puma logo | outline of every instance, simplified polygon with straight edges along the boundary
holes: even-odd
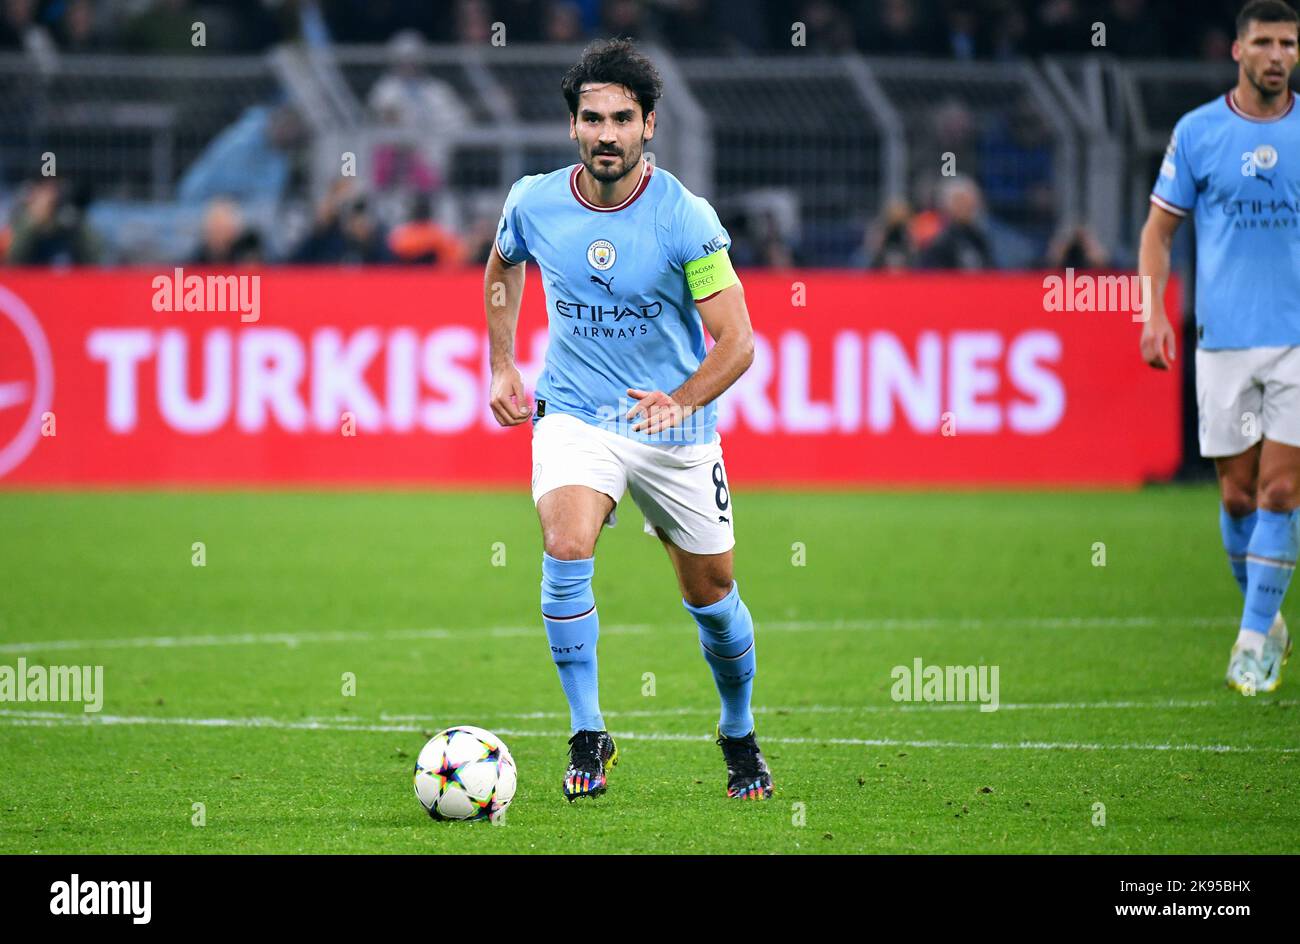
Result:
[[[721,523],[730,523],[728,518],[722,515],[718,515],[718,521]]]
[[[612,296],[612,285],[613,275],[607,282],[594,275],[590,275],[590,281],[600,285],[606,289],[608,293]]]

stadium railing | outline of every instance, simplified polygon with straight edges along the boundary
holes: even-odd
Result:
[[[31,56],[0,53],[0,164],[8,182],[39,174],[44,151],[56,154],[59,175],[88,184],[98,196],[161,201],[171,197],[180,174],[222,130],[231,125],[248,106],[274,101],[283,91],[272,56],[214,56],[65,55],[42,67]]]
[[[946,172],[969,175],[980,185],[999,228],[1000,263],[1010,268],[1037,264],[1045,237],[1067,223],[1087,223],[1119,260],[1131,261],[1153,174],[1176,118],[1232,85],[1233,65],[1052,56],[1037,63],[959,62],[843,56],[703,57],[650,48],[666,79],[659,134],[649,149],[692,189],[712,200],[726,218],[762,218],[815,265],[857,264],[864,229],[895,196],[930,206]],[[338,178],[341,156],[398,144],[432,156],[451,199],[439,201],[440,215],[455,228],[494,214],[513,179],[573,161],[558,76],[578,56],[579,46],[517,45],[502,47],[427,45],[418,52],[418,70],[448,88],[465,120],[436,129],[386,125],[368,104],[373,89],[393,65],[388,46],[281,47],[261,56],[64,55],[39,61],[23,54],[0,54],[0,212],[13,198],[15,184],[39,175],[44,154],[55,154],[60,176],[94,195],[94,218],[110,227],[110,261],[177,257],[194,242],[199,210],[179,199],[182,177],[214,142],[255,106],[291,102],[309,132],[304,200],[318,197]],[[274,226],[285,207],[247,207],[249,216]]]

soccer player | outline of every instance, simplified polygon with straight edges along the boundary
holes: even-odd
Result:
[[[1174,334],[1162,306],[1174,232],[1185,217],[1193,215],[1197,250],[1195,301],[1198,344],[1195,359],[1200,452],[1215,461],[1221,496],[1220,526],[1231,569],[1245,599],[1239,633],[1225,674],[1228,686],[1246,694],[1275,691],[1292,643],[1279,611],[1296,563],[1300,469],[1300,117],[1288,82],[1297,61],[1297,14],[1281,0],[1251,0],[1240,11],[1232,56],[1239,65],[1237,84],[1230,92],[1184,115],[1176,125],[1150,199],[1152,206],[1141,236],[1139,272],[1151,278],[1153,298],[1140,341],[1142,357],[1154,368],[1169,369],[1175,358]]]
[[[517,181],[507,196],[484,280],[492,366],[490,407],[501,426],[532,422],[532,493],[544,537],[540,610],[571,716],[570,760],[562,785],[568,800],[603,794],[618,752],[600,713],[597,678],[598,613],[592,589],[595,543],[603,525],[613,525],[615,506],[627,489],[645,517],[645,531],[660,538],[674,566],[685,608],[697,624],[700,643],[722,701],[717,737],[727,769],[727,796],[760,799],[772,795],[772,779],[755,737],[750,701],[755,662],[753,621],[733,578],[734,510],[716,426],[716,400],[753,362],[753,336],[742,288],[728,258],[729,237],[710,205],[648,159],[643,147],[653,136],[662,83],[654,66],[627,41],[594,42],[561,81],[581,163]],[[547,304],[549,345],[533,408],[514,360],[514,339],[528,259],[540,266]],[[706,355],[704,327],[716,341]]]

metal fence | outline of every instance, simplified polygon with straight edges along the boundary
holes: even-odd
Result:
[[[181,174],[221,132],[235,122],[248,107],[275,101],[284,93],[271,57],[208,57],[99,55],[62,57],[45,66],[22,54],[0,54],[0,166],[7,184],[38,174],[44,153],[55,154],[58,175],[90,186],[98,196],[159,201],[171,199]]]
[[[957,172],[978,182],[992,218],[1022,242],[1020,251],[1003,253],[1004,265],[1032,265],[1046,240],[1065,225],[1090,225],[1120,264],[1131,259],[1159,156],[1179,115],[1231,87],[1234,66],[1076,57],[1004,63],[835,57],[695,57],[648,48],[666,78],[657,136],[651,147],[657,161],[715,204],[724,217],[764,217],[808,264],[853,264],[867,226],[894,197],[929,207],[945,174]],[[290,178],[275,199],[290,231],[353,155],[368,186],[375,186],[377,156],[396,146],[425,157],[441,179],[440,216],[454,227],[496,213],[510,183],[524,174],[552,169],[575,160],[558,79],[581,51],[575,46],[427,46],[418,52],[417,74],[445,90],[449,119],[439,126],[406,127],[385,121],[379,88],[392,67],[387,46],[340,46],[324,49],[280,48],[265,56],[217,57],[63,56],[38,63],[25,55],[0,55],[0,176],[8,202],[21,182],[39,176],[43,154],[56,155],[58,176],[90,189],[97,201],[141,218],[137,228],[156,227],[145,252],[167,252],[179,226],[192,235],[193,213],[164,210],[185,201],[184,175],[254,108],[290,104],[304,126]],[[121,248],[109,258],[130,258]]]
[[[1175,124],[1183,114],[1226,93],[1235,84],[1236,68],[1233,63],[1211,64],[1174,63],[1154,61],[1126,63],[1124,68],[1114,68],[1114,74],[1124,105],[1126,157],[1125,174],[1128,203],[1145,202]]]

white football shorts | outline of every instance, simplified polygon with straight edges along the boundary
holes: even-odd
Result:
[[[1203,457],[1216,458],[1239,455],[1264,438],[1300,448],[1300,346],[1212,350],[1197,349],[1195,359],[1200,451]]]
[[[582,485],[604,493],[618,503],[627,489],[645,518],[645,532],[658,536],[657,529],[673,544],[688,552],[707,555],[726,552],[734,547],[733,508],[723,462],[720,436],[715,433],[711,444],[655,444],[640,442],[561,413],[549,413],[534,424],[532,443],[532,496],[535,504],[547,492],[566,485]],[[612,510],[605,523],[611,527],[615,522]]]

